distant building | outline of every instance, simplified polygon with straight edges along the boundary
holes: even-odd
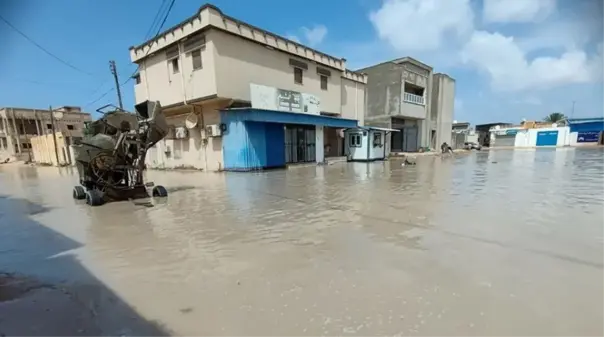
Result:
[[[373,126],[396,129],[401,132],[392,132],[386,142],[387,152],[414,152],[423,147],[437,148],[444,142],[450,143],[454,108],[455,80],[445,74],[433,74],[432,67],[410,57],[397,59],[358,70],[368,75],[367,90],[367,106],[364,124]]]
[[[604,117],[598,117],[594,118],[580,118],[568,119],[568,124],[570,127],[570,145],[591,145],[598,144],[603,145],[604,143],[603,135],[604,131]]]
[[[475,130],[478,135],[478,143],[482,146],[490,147],[491,138],[490,129],[498,126],[502,128],[509,126],[513,126],[513,123],[501,122],[494,122],[496,123],[481,124],[475,126]],[[507,139],[512,145],[508,145],[513,147],[513,140],[511,139]],[[502,136],[501,140],[502,144],[505,141]]]
[[[456,122],[452,124],[451,140],[449,144],[454,149],[463,148],[466,142],[474,142],[478,143],[478,137],[475,132],[475,131],[470,128],[470,123],[466,122]]]
[[[13,160],[33,160],[31,139],[36,136],[52,134],[53,126],[51,120],[50,110],[44,109],[37,109],[10,107],[0,108],[0,160],[4,161],[7,157]],[[64,136],[64,142],[68,145],[72,144],[82,138],[85,127],[85,123],[91,121],[91,114],[82,112],[80,107],[70,106],[64,106],[55,109],[55,116],[54,125],[55,132],[60,133]]]
[[[345,59],[332,56],[229,16],[213,5],[206,4],[192,16],[154,38],[130,49],[131,61],[139,65],[139,73],[135,75],[135,98],[137,103],[147,100],[159,101],[164,108],[169,123],[173,129],[168,136],[148,152],[146,159],[148,167],[192,167],[210,171],[223,170],[249,170],[281,166],[298,162],[323,162],[326,156],[344,156],[343,135],[341,129],[362,125],[364,116],[366,75],[348,70]],[[195,121],[186,128],[185,121],[187,117]]]

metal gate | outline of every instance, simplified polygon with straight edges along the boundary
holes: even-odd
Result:
[[[285,128],[285,155],[286,163],[313,162],[316,160],[316,130],[314,126],[286,125]]]
[[[418,151],[418,127],[404,127],[399,129],[401,132],[391,132],[391,152],[414,152]]]
[[[536,146],[553,146],[557,145],[558,133],[558,131],[541,131],[537,133]]]
[[[513,147],[515,144],[516,135],[496,135],[494,141],[494,143],[490,145],[494,147],[501,146],[509,146]]]

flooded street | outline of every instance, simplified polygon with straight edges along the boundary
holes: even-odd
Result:
[[[603,335],[603,295],[604,152],[602,148],[582,149],[550,149],[482,152],[448,158],[419,157],[416,166],[401,167],[400,161],[313,166],[257,173],[146,172],[149,179],[168,188],[170,195],[165,201],[112,203],[93,208],[71,198],[71,189],[77,180],[75,169],[0,165],[0,272],[15,272],[51,282],[103,288],[100,299],[111,293],[145,320],[160,324],[169,334],[192,335]],[[113,299],[99,305],[112,308]]]

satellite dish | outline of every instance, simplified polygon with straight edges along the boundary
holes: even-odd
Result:
[[[55,119],[59,120],[63,118],[64,115],[62,111],[54,111],[53,114]]]
[[[187,116],[185,121],[185,125],[187,129],[192,129],[196,127],[198,123],[198,117],[196,114],[192,113]]]

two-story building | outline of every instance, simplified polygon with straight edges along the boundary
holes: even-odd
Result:
[[[392,133],[386,143],[386,150],[390,152],[414,152],[423,147],[437,148],[444,142],[450,143],[454,108],[455,82],[452,78],[444,74],[434,74],[432,67],[410,57],[397,59],[358,70],[368,75],[367,92],[367,104],[365,120],[365,124],[375,126],[400,130]]]
[[[34,160],[32,153],[32,138],[43,135],[49,135],[55,132],[64,135],[67,146],[76,142],[83,137],[83,131],[85,127],[85,123],[91,121],[91,114],[82,112],[80,107],[70,106],[63,106],[52,110],[54,115],[51,116],[51,111],[47,109],[37,109],[14,107],[8,107],[0,108],[0,160],[12,159],[13,160]],[[70,156],[67,152],[65,156]]]
[[[131,60],[139,65],[139,72],[135,76],[135,103],[154,99],[160,102],[173,129],[147,156],[147,165],[151,167],[192,167],[210,171],[223,170],[245,170],[284,166],[288,163],[301,162],[323,162],[325,155],[343,155],[343,134],[340,129],[364,124],[366,74],[346,70],[346,61],[326,54],[226,15],[218,8],[209,4],[201,7],[197,13],[151,40],[130,49]]]

